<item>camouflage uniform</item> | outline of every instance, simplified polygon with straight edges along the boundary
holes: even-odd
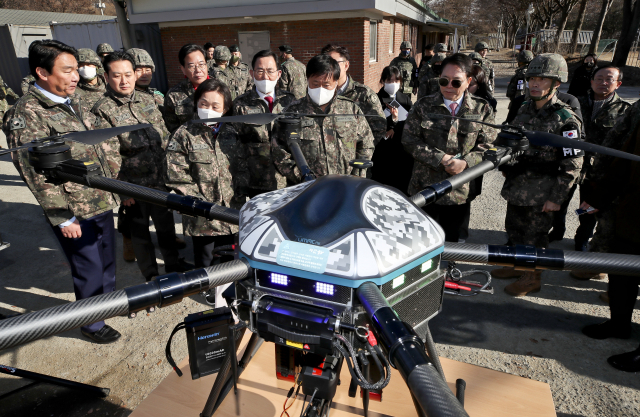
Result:
[[[91,107],[99,100],[103,97],[106,92],[106,83],[101,75],[96,75],[97,84],[93,85],[90,84],[85,80],[81,77],[77,85],[76,94],[81,96],[86,103],[87,107]]]
[[[187,78],[180,83],[169,90],[165,96],[164,101],[164,105],[162,109],[162,115],[166,126],[169,132],[173,133],[184,123],[192,119],[195,111],[195,106],[193,101],[193,97],[195,90],[191,82]]]
[[[445,105],[442,93],[438,92],[422,99],[413,106],[406,121],[402,137],[402,143],[406,151],[411,154],[415,161],[411,180],[408,191],[412,195],[424,189],[429,185],[442,181],[450,177],[441,164],[444,154],[455,155],[460,154],[460,158],[465,160],[470,168],[482,161],[482,155],[496,138],[497,131],[490,127],[473,123],[473,121],[482,121],[494,124],[494,115],[489,104],[483,99],[466,93],[456,116],[468,120],[461,120],[435,116],[438,115],[451,115],[451,110]],[[440,199],[435,204],[444,205],[457,205],[464,204],[469,196],[469,182]]]
[[[493,63],[487,58],[483,58],[482,67],[486,74],[488,80],[487,84],[488,84],[490,92],[493,92],[495,88],[495,73]],[[488,43],[483,42],[479,42],[475,47],[475,52],[479,52],[484,49],[489,49]]]
[[[279,80],[279,87],[290,92],[299,100],[306,96],[307,92],[306,65],[292,57],[281,63],[282,74]]]
[[[423,97],[434,94],[440,91],[440,87],[438,83],[439,77],[440,79],[440,74],[436,74],[435,70],[434,70],[432,65],[429,65],[427,69],[422,68],[419,77],[419,86],[417,96],[417,100],[419,100]],[[446,58],[446,54],[442,53],[438,53],[433,56],[430,62],[432,63],[441,62]]]
[[[348,76],[346,89],[339,94],[357,103],[364,115],[377,115],[381,117],[366,117],[374,138],[374,146],[386,137],[386,117],[383,112],[382,105],[376,93],[369,87],[357,82]]]
[[[250,90],[254,84],[253,79],[249,72],[249,66],[243,62],[239,62],[237,66],[231,65],[229,67],[232,71],[236,79],[237,91],[237,96],[239,96]]]
[[[590,95],[579,98],[584,119],[584,124],[586,131],[586,141],[615,149],[621,149],[629,134],[636,130],[637,123],[640,118],[640,113],[637,105],[631,105],[614,93],[613,99],[605,103],[593,118],[593,102]],[[589,246],[589,252],[608,252],[611,245],[615,238],[615,216],[616,210],[615,206],[604,211],[600,211],[594,215],[597,221],[595,232]],[[599,181],[603,179],[613,158],[605,155],[586,155],[583,172],[588,180]],[[583,221],[576,232],[576,239],[579,239]]]
[[[414,87],[418,87],[419,83],[416,72],[417,66],[413,57],[405,57],[401,55],[394,58],[389,65],[397,67],[401,72],[403,79],[403,83],[400,92],[411,95]],[[411,44],[405,41],[401,44],[401,48],[411,48]]]
[[[511,244],[525,244],[543,248],[548,246],[548,235],[553,219],[553,212],[541,212],[546,200],[561,205],[567,198],[572,187],[578,178],[582,167],[582,153],[570,149],[530,145],[529,149],[520,156],[515,164],[504,167],[503,171],[506,178],[501,194],[508,202],[505,226]],[[558,100],[556,92],[541,109],[537,110],[534,101],[524,102],[512,124],[523,127],[528,130],[554,133],[576,139],[580,139],[581,123],[570,107]]]
[[[216,135],[210,127],[204,124],[184,124],[172,136],[167,151],[165,161],[166,186],[180,195],[189,195],[199,197],[208,202],[227,207],[241,208],[234,198],[233,171],[231,166],[236,158],[236,132],[230,123],[223,123]],[[184,234],[190,236],[208,236],[227,235],[238,232],[237,226],[228,223],[215,220],[209,220],[199,217],[183,216],[183,226]]]
[[[161,167],[164,161],[164,150],[167,146],[170,135],[163,122],[162,117],[153,98],[148,95],[134,91],[131,96],[123,97],[108,87],[106,95],[94,105],[91,111],[111,127],[124,126],[143,123],[151,123],[152,127],[140,130],[124,133],[117,137],[119,152],[108,155],[109,160],[119,165],[117,178],[122,181],[156,189],[165,190]],[[108,141],[116,141],[115,138]]]
[[[525,50],[518,53],[517,58],[517,62],[527,64],[516,69],[515,74],[510,81],[507,88],[507,96],[511,101],[516,98],[522,95],[525,95],[528,87],[528,83],[525,78],[528,65],[534,57],[533,52]]]
[[[21,82],[21,89],[24,96],[29,90],[31,85],[35,84],[36,80],[34,76],[30,74],[23,78]]]
[[[238,80],[233,69],[230,68],[229,62],[232,56],[230,51],[226,46],[220,45],[214,49],[214,60],[223,61],[227,61],[227,66],[223,69],[218,66],[213,67],[209,72],[209,77],[217,79],[226,85],[230,89],[232,100],[239,96],[239,89]]]
[[[348,174],[366,176],[366,170],[358,170],[349,166],[349,161],[356,159],[365,159],[370,160],[374,149],[374,139],[365,117],[355,117],[362,114],[358,104],[342,96],[336,96],[327,108],[325,112],[307,96],[301,100],[294,103],[285,109],[285,112],[309,114],[348,114],[348,116],[302,118],[303,127],[301,131],[301,149],[312,172],[317,176],[332,174]],[[291,155],[288,151],[287,139],[284,133],[277,124],[273,134],[274,147],[272,152],[277,169],[282,174],[293,184],[301,182],[300,174]]]
[[[133,56],[136,64],[136,68],[141,67],[150,67],[153,73],[155,73],[155,65],[152,58],[146,50],[138,48],[132,48],[126,51],[132,56]],[[162,114],[163,113],[164,101],[164,95],[160,91],[155,88],[147,86],[142,86],[136,85],[136,90],[152,95],[152,96],[158,107]]]
[[[239,170],[245,174],[238,176],[237,183],[241,194],[251,196],[259,192],[272,191],[286,186],[286,180],[276,169],[273,163],[272,150],[272,133],[277,121],[266,125],[252,125],[238,122],[234,125],[237,132],[238,142],[238,158]],[[234,101],[234,115],[242,115],[265,113],[270,112],[267,103],[261,99],[255,87]],[[288,91],[276,88],[272,113],[280,113],[295,101],[295,97]]]
[[[96,118],[83,103],[80,97],[72,97],[72,103],[75,113],[66,105],[53,102],[39,91],[36,87],[32,86],[28,92],[7,112],[7,117],[3,127],[10,148],[21,146],[35,139],[64,133],[82,131],[105,127]],[[59,185],[48,184],[44,175],[37,174],[29,162],[27,149],[13,153],[14,165],[42,208],[49,221],[54,227],[75,217],[81,221],[112,210],[118,202],[112,193],[69,182]],[[104,142],[99,146],[91,146],[71,141],[66,143],[71,147],[73,159],[89,159],[102,167],[102,174],[111,177],[112,171],[107,163],[103,152],[111,152],[110,144]]]
[[[0,120],[2,120],[4,113],[8,110],[10,106],[7,102],[6,97],[9,96],[17,100],[20,98],[3,80],[0,75]]]

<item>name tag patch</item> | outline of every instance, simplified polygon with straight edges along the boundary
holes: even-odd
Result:
[[[210,147],[206,144],[195,144],[192,146],[192,150],[200,150],[207,149]]]
[[[336,123],[348,123],[356,121],[354,120],[356,119],[352,116],[336,116],[335,119]]]
[[[150,113],[155,109],[155,105],[154,104],[150,104],[142,109],[142,112],[149,113]]]
[[[246,113],[247,115],[252,114],[259,114],[263,113],[263,109],[258,107],[247,107],[246,109]]]
[[[462,118],[465,119],[479,120],[481,117],[481,115],[465,114],[467,115],[463,115]]]
[[[49,117],[49,119],[55,122],[57,122],[65,118],[66,118],[67,115],[65,113],[61,112],[59,113],[57,113]]]
[[[129,119],[130,118],[130,114],[128,113],[123,114],[118,116],[115,116],[115,120],[119,123],[123,122],[124,121]]]

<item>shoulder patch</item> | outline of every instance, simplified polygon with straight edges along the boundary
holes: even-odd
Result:
[[[142,109],[142,112],[149,113],[151,113],[156,107],[156,105],[154,104],[150,104]]]
[[[9,129],[12,130],[17,130],[24,129],[26,126],[26,122],[24,118],[20,116],[17,116],[10,119],[9,124]]]
[[[554,113],[558,114],[563,122],[567,120],[572,117],[572,114],[566,109],[563,108],[558,110]]]
[[[174,151],[178,149],[178,144],[176,141],[172,140],[171,140],[168,145],[166,149],[168,151]]]

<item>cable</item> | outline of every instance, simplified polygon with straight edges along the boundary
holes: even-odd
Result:
[[[344,357],[351,375],[353,379],[361,388],[369,390],[378,390],[387,386],[390,380],[391,371],[389,366],[386,367],[386,375],[383,375],[379,381],[373,384],[367,381],[367,380],[363,375],[358,365],[356,354],[351,345],[342,335],[336,333],[335,337],[339,340],[334,340],[334,345]],[[347,350],[338,342],[341,341],[346,346]],[[353,361],[353,366],[349,358],[350,356]],[[384,359],[387,364],[386,359]]]
[[[182,372],[177,366],[171,355],[171,344],[173,336],[180,330],[185,328],[186,324],[183,322],[177,324],[173,330],[167,342],[165,349],[166,358],[168,362],[180,378],[182,376]]]
[[[290,409],[295,402],[301,386],[298,382],[299,373],[297,373],[295,378],[293,387],[291,388],[283,405],[283,410],[280,416],[281,417],[285,416],[290,417],[288,413],[288,409]],[[293,399],[291,403],[287,407],[287,402],[292,395],[293,395]],[[296,387],[296,385],[298,385],[297,389],[294,395],[294,390]]]

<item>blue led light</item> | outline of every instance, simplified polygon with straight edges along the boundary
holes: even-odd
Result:
[[[334,285],[320,282],[316,282],[316,292],[328,295],[334,295]]]
[[[288,286],[288,276],[286,275],[275,273],[271,273],[270,278],[272,283],[286,286],[287,284]]]

